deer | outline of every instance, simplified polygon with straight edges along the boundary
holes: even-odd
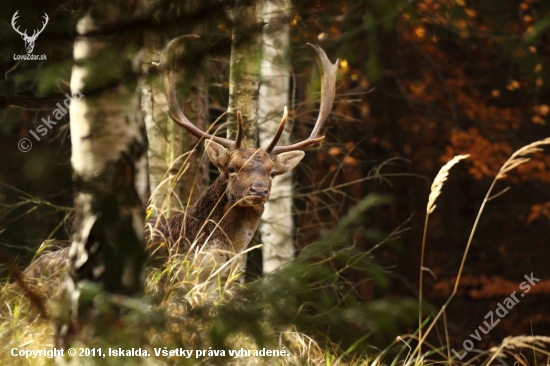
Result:
[[[213,260],[214,267],[228,262],[247,247],[259,225],[266,201],[268,200],[273,179],[294,169],[305,155],[304,150],[319,145],[326,137],[320,135],[320,131],[332,108],[334,100],[336,75],[339,60],[332,64],[323,50],[318,45],[306,44],[313,52],[321,75],[321,95],[320,110],[314,127],[308,139],[286,146],[277,146],[278,141],[284,130],[288,116],[287,107],[284,108],[282,120],[272,140],[266,148],[244,148],[241,144],[243,129],[242,114],[237,111],[237,133],[234,141],[207,133],[194,125],[186,118],[178,103],[174,83],[174,69],[170,66],[174,64],[176,48],[184,42],[199,39],[198,35],[185,35],[170,41],[161,53],[160,62],[153,65],[164,75],[163,82],[168,104],[168,114],[175,123],[205,143],[207,156],[220,173],[218,177],[188,209],[168,219],[162,217],[148,221],[145,232],[150,257],[175,253],[189,255],[195,248],[195,255],[199,251],[214,254],[207,260]],[[69,256],[69,247],[42,255],[27,268],[25,273],[36,278],[46,269],[48,278],[53,273],[59,273],[66,264]]]
[[[38,30],[34,30],[32,35],[30,36],[27,35],[27,29],[23,32],[19,31],[19,26],[16,27],[16,20],[19,16],[17,10],[13,16],[11,22],[12,28],[19,34],[20,34],[25,43],[26,53],[32,53],[35,45],[35,42],[38,36],[45,28],[47,24],[49,19],[48,15],[44,12],[44,21],[42,24],[42,29]]]
[[[155,227],[150,227],[152,242],[163,242],[176,251],[186,253],[193,249],[216,250],[222,253],[222,261],[227,260],[247,247],[259,225],[266,201],[268,200],[273,179],[294,169],[305,155],[304,150],[319,145],[326,137],[320,135],[320,131],[332,108],[335,96],[335,85],[338,60],[332,65],[326,54],[319,46],[307,43],[307,46],[312,50],[320,72],[321,82],[321,95],[320,110],[314,127],[308,139],[286,146],[276,146],[285,127],[288,115],[287,108],[284,108],[282,119],[274,136],[266,148],[246,148],[240,145],[243,128],[241,112],[237,110],[237,130],[235,140],[219,137],[203,131],[190,122],[179,107],[173,81],[175,51],[178,46],[187,41],[200,39],[198,35],[185,35],[172,40],[161,53],[160,62],[154,64],[164,75],[164,90],[168,103],[168,114],[175,123],[199,139],[204,141],[207,155],[212,164],[218,169],[220,174],[198,199],[196,203],[183,212],[167,219],[161,219]]]

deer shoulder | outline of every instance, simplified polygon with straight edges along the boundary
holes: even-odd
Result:
[[[243,126],[241,113],[237,112],[237,134],[235,140],[228,139],[208,134],[194,125],[186,118],[178,104],[173,80],[175,53],[176,48],[185,41],[199,39],[194,34],[173,39],[162,52],[160,63],[155,64],[162,74],[165,92],[168,100],[169,114],[173,121],[193,135],[204,141],[209,159],[219,170],[220,174],[213,184],[201,195],[197,202],[186,211],[168,219],[160,218],[154,222],[148,223],[147,235],[151,243],[150,254],[155,252],[158,244],[163,248],[183,254],[198,250],[218,250],[221,254],[217,261],[226,259],[247,247],[258,226],[271,190],[272,180],[296,167],[304,155],[303,150],[316,146],[324,140],[324,136],[320,136],[320,131],[332,108],[335,95],[335,83],[338,60],[332,65],[323,49],[315,45],[307,44],[313,51],[321,75],[321,99],[319,115],[310,136],[305,140],[286,146],[276,146],[285,126],[287,119],[287,110],[285,106],[280,125],[269,145],[264,148],[246,148],[241,146],[241,141]],[[67,263],[69,250],[66,249],[56,254],[50,254],[49,258],[62,258]],[[47,264],[48,260],[44,258],[40,263]]]
[[[205,140],[207,154],[211,162],[218,168],[220,175],[216,180],[188,210],[158,224],[158,229],[152,237],[154,241],[164,240],[170,247],[180,251],[186,252],[195,248],[204,249],[216,249],[233,253],[239,253],[248,245],[258,226],[264,210],[264,205],[269,197],[273,179],[295,168],[304,156],[303,150],[317,145],[323,141],[324,136],[320,136],[320,130],[332,109],[335,93],[335,83],[338,60],[333,65],[322,49],[315,45],[307,44],[313,50],[320,72],[322,85],[320,112],[312,132],[309,138],[289,146],[276,146],[287,120],[287,111],[285,107],[280,125],[269,145],[263,149],[241,147],[242,127],[242,117],[238,110],[237,115],[237,133],[234,141],[206,133],[190,122],[179,107],[173,81],[175,50],[182,42],[200,38],[194,35],[187,35],[172,40],[161,54],[161,61],[157,66],[164,75],[164,85],[169,107],[169,114],[173,121],[198,138]]]

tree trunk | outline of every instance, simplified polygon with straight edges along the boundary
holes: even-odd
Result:
[[[289,55],[289,24],[290,0],[266,0],[263,5],[262,16],[267,23],[263,36],[263,51],[261,67],[262,83],[260,90],[259,109],[259,136],[260,146],[268,145],[278,128],[284,108],[289,103],[289,80],[290,76]],[[260,231],[262,236],[263,250],[263,273],[269,273],[293,258],[294,253],[292,207],[292,174],[290,172],[273,180],[270,198],[266,204]],[[289,143],[289,132],[287,128],[280,139],[278,144],[285,145]]]
[[[133,83],[127,81],[133,74],[131,61],[135,56],[136,45],[132,42],[136,37],[120,32],[115,38],[103,36],[102,32],[117,23],[128,20],[135,11],[132,5],[123,6],[107,1],[96,1],[78,22],[77,31],[79,35],[74,44],[74,55],[75,65],[72,70],[71,89],[73,96],[70,107],[70,122],[72,149],[72,166],[74,170],[76,215],[72,243],[69,256],[70,269],[66,282],[65,298],[72,313],[66,323],[59,325],[57,341],[58,346],[68,345],[80,327],[74,323],[93,325],[91,319],[93,300],[80,295],[87,288],[86,283],[94,283],[102,290],[117,294],[132,295],[141,292],[145,257],[143,237],[145,209],[148,196],[147,171],[147,141],[139,113],[135,78]],[[86,35],[92,31],[96,35]]]
[[[178,194],[181,185],[176,182],[177,173],[181,169],[183,158],[175,162],[175,160],[182,152],[182,139],[183,131],[171,121],[167,114],[168,106],[157,71],[151,67],[152,62],[158,62],[160,51],[164,45],[164,38],[155,31],[147,30],[144,36],[144,74],[148,76],[141,81],[141,109],[146,127],[149,144],[148,154],[149,166],[149,182],[151,189],[151,203],[154,207],[157,215],[163,214],[170,218],[173,210],[181,209],[177,199],[172,193]]]
[[[258,100],[260,83],[261,57],[261,28],[260,13],[261,9],[260,0],[238,0],[232,17],[234,24],[232,36],[232,45],[230,61],[230,77],[228,119],[228,125],[227,134],[228,138],[234,139],[236,135],[237,111],[241,111],[243,120],[243,126],[242,147],[256,148],[258,144]],[[244,273],[246,269],[247,256],[245,253],[239,260],[237,265],[240,272]],[[255,244],[253,238],[251,245]]]
[[[257,125],[258,119],[258,101],[260,81],[261,45],[262,41],[261,34],[262,24],[260,20],[260,0],[239,0],[233,14],[234,27],[232,37],[232,47],[230,61],[229,115],[228,120],[228,138],[234,138],[236,134],[236,112],[241,110],[244,130],[242,141],[242,147],[257,147],[258,139],[258,129]]]
[[[149,177],[152,193],[151,201],[158,213],[168,217],[194,203],[199,196],[208,187],[208,159],[202,158],[204,152],[202,144],[197,144],[197,139],[172,122],[167,113],[168,108],[159,74],[156,70],[151,70],[151,62],[157,62],[161,51],[169,40],[158,32],[154,30],[147,30],[145,37],[145,53],[144,72],[149,75],[143,82],[141,90],[142,96],[142,110],[147,128],[147,133],[149,141]],[[208,110],[208,92],[207,81],[200,67],[194,66],[191,72],[186,72],[186,86],[184,92],[179,94],[183,110],[190,121],[203,130],[207,130],[209,125]],[[200,3],[191,1],[180,7],[186,8],[180,11],[192,11],[199,7]],[[147,8],[152,9],[158,0],[147,0]],[[204,27],[196,26],[193,32],[200,34]],[[182,65],[187,71],[192,68]]]

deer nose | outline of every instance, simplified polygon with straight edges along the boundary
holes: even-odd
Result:
[[[256,196],[264,198],[267,198],[269,195],[269,191],[268,187],[264,184],[262,183],[254,183],[248,190],[248,195],[252,196]]]

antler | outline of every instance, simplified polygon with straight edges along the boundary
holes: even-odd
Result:
[[[235,140],[235,144],[234,148],[236,149],[240,149],[241,145],[242,135],[243,126],[243,122],[242,115],[240,111],[237,111],[237,132]]]
[[[277,131],[272,140],[266,149],[266,152],[271,153],[271,152],[277,143],[284,130],[284,128],[286,124],[288,113],[287,108],[285,105],[284,110],[283,117],[281,121]]]
[[[325,136],[318,137],[320,130],[329,114],[332,109],[335,95],[335,88],[336,74],[338,67],[339,60],[332,64],[323,50],[319,47],[319,45],[307,44],[315,53],[315,58],[320,71],[321,81],[321,98],[320,111],[315,125],[310,135],[306,140],[287,146],[275,146],[279,139],[286,123],[286,106],[283,118],[276,134],[266,150],[267,152],[275,155],[285,152],[297,150],[303,150],[313,146],[323,141]]]
[[[11,23],[12,27],[16,32],[22,36],[28,37],[27,33],[26,35],[26,29],[23,33],[19,31],[19,27],[16,28],[16,20],[19,16],[18,15],[18,11],[16,11],[12,18]]]
[[[44,30],[46,25],[48,24],[49,18],[45,12],[44,16],[45,20],[42,24],[43,25],[41,30],[34,30],[32,35],[30,36],[29,37],[26,33],[27,29],[23,32],[19,32],[19,27],[16,27],[16,20],[19,16],[17,11],[16,11],[12,18],[11,24],[13,29],[22,36],[25,36],[25,38],[30,39],[36,39],[39,34]]]
[[[49,18],[48,17],[46,13],[45,13],[43,17],[45,18],[45,22],[42,23],[43,25],[41,30],[40,31],[34,30],[33,35],[30,37],[28,38],[36,39],[41,32],[45,29],[45,27],[48,23]]]
[[[192,34],[178,37],[169,42],[165,49],[161,52],[161,60],[159,64],[153,64],[162,71],[166,72],[166,76],[164,80],[165,93],[168,100],[169,110],[169,115],[173,121],[188,131],[199,139],[210,139],[231,150],[240,148],[242,133],[242,118],[239,111],[237,115],[238,119],[238,124],[237,137],[235,141],[211,135],[203,131],[194,125],[186,118],[178,104],[173,79],[173,71],[174,55],[176,47],[188,40],[196,40],[201,37]]]

